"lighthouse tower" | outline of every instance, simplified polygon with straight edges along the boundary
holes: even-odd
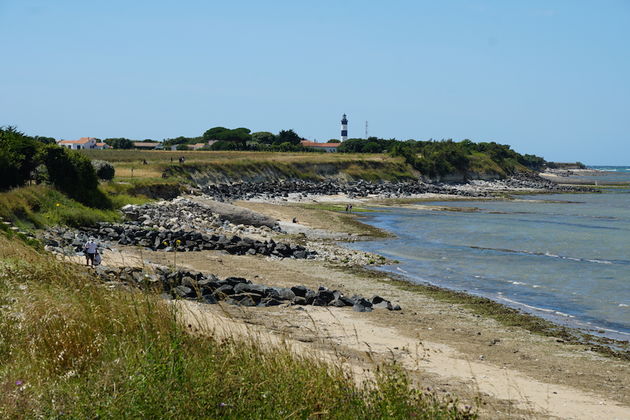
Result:
[[[348,131],[347,127],[348,121],[346,117],[346,114],[343,114],[341,122],[341,134],[340,139],[342,142],[348,139]]]

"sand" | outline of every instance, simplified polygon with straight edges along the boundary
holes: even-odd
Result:
[[[536,335],[518,327],[506,327],[494,320],[476,315],[461,305],[443,302],[414,291],[406,290],[383,275],[373,276],[335,264],[314,260],[279,259],[259,256],[234,256],[215,251],[180,253],[176,256],[172,253],[140,251],[133,248],[122,247],[115,251],[106,251],[103,261],[109,265],[173,264],[215,274],[220,277],[241,276],[258,283],[280,286],[304,285],[315,288],[321,285],[338,289],[350,295],[356,293],[369,297],[377,294],[402,305],[403,311],[376,310],[370,313],[357,313],[348,308],[307,307],[303,310],[288,306],[269,308],[239,308],[227,305],[205,305],[180,301],[182,321],[198,333],[226,334],[263,340],[266,344],[287,346],[298,354],[321,358],[332,363],[343,363],[355,376],[356,380],[369,379],[377,362],[395,361],[405,368],[418,386],[429,387],[440,394],[457,396],[462,404],[474,405],[479,398],[484,402],[479,408],[483,418],[531,418],[630,419],[630,363],[602,356],[583,345],[565,343],[555,338]],[[290,205],[262,203],[237,203],[242,206],[288,223],[299,210],[299,231],[325,241],[324,230],[332,237],[339,234],[358,234],[357,226],[347,227],[337,213],[318,210],[303,210]]]

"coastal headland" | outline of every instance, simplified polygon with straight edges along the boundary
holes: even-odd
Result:
[[[361,218],[376,206],[405,206],[418,202],[478,199],[495,200],[532,192],[596,192],[591,186],[560,185],[532,173],[464,175],[465,182],[450,183],[427,181],[402,161],[385,156],[281,155],[280,161],[270,154],[253,160],[251,154],[188,152],[185,165],[170,164],[171,152],[142,152],[127,159],[123,153],[109,155],[117,173],[115,181],[103,186],[112,197],[137,197],[136,204],[123,206],[121,216],[92,223],[51,227],[37,234],[39,241],[61,261],[79,269],[85,261],[80,252],[84,240],[94,236],[103,248],[103,265],[95,269],[96,281],[114,290],[156,290],[176,311],[178,319],[191,334],[231,340],[254,340],[264,346],[286,348],[296,355],[340,366],[359,383],[376,377],[379,364],[394,364],[402,368],[413,384],[444,400],[457,399],[457,407],[470,406],[483,418],[625,418],[630,412],[630,398],[625,385],[630,382],[630,365],[627,344],[583,334],[486,299],[422,284],[369,269],[392,262],[379,255],[346,248],[343,243],[391,235],[366,224]],[[105,150],[94,157],[107,160]]]

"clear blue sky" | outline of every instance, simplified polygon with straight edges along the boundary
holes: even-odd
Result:
[[[0,125],[16,125],[25,133],[71,139],[83,136],[163,139],[180,135],[196,136],[212,126],[247,127],[257,132],[292,128],[305,137],[322,141],[338,136],[341,113],[348,113],[350,137],[363,137],[365,120],[369,120],[369,135],[402,139],[468,139],[511,144],[518,152],[539,154],[550,160],[582,161],[588,164],[630,164],[630,0],[577,1],[294,1],[56,1],[0,0]]]

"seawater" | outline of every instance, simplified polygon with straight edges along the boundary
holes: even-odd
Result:
[[[400,262],[380,269],[404,275],[412,281],[422,282],[483,296],[567,324],[618,339],[630,340],[630,188],[616,188],[600,194],[551,194],[524,196],[512,201],[484,201],[434,202],[421,204],[449,207],[456,211],[440,211],[417,208],[392,209],[382,208],[369,216],[366,222],[396,234],[394,239],[352,243],[353,248],[379,253]],[[630,167],[624,177],[630,183]]]

